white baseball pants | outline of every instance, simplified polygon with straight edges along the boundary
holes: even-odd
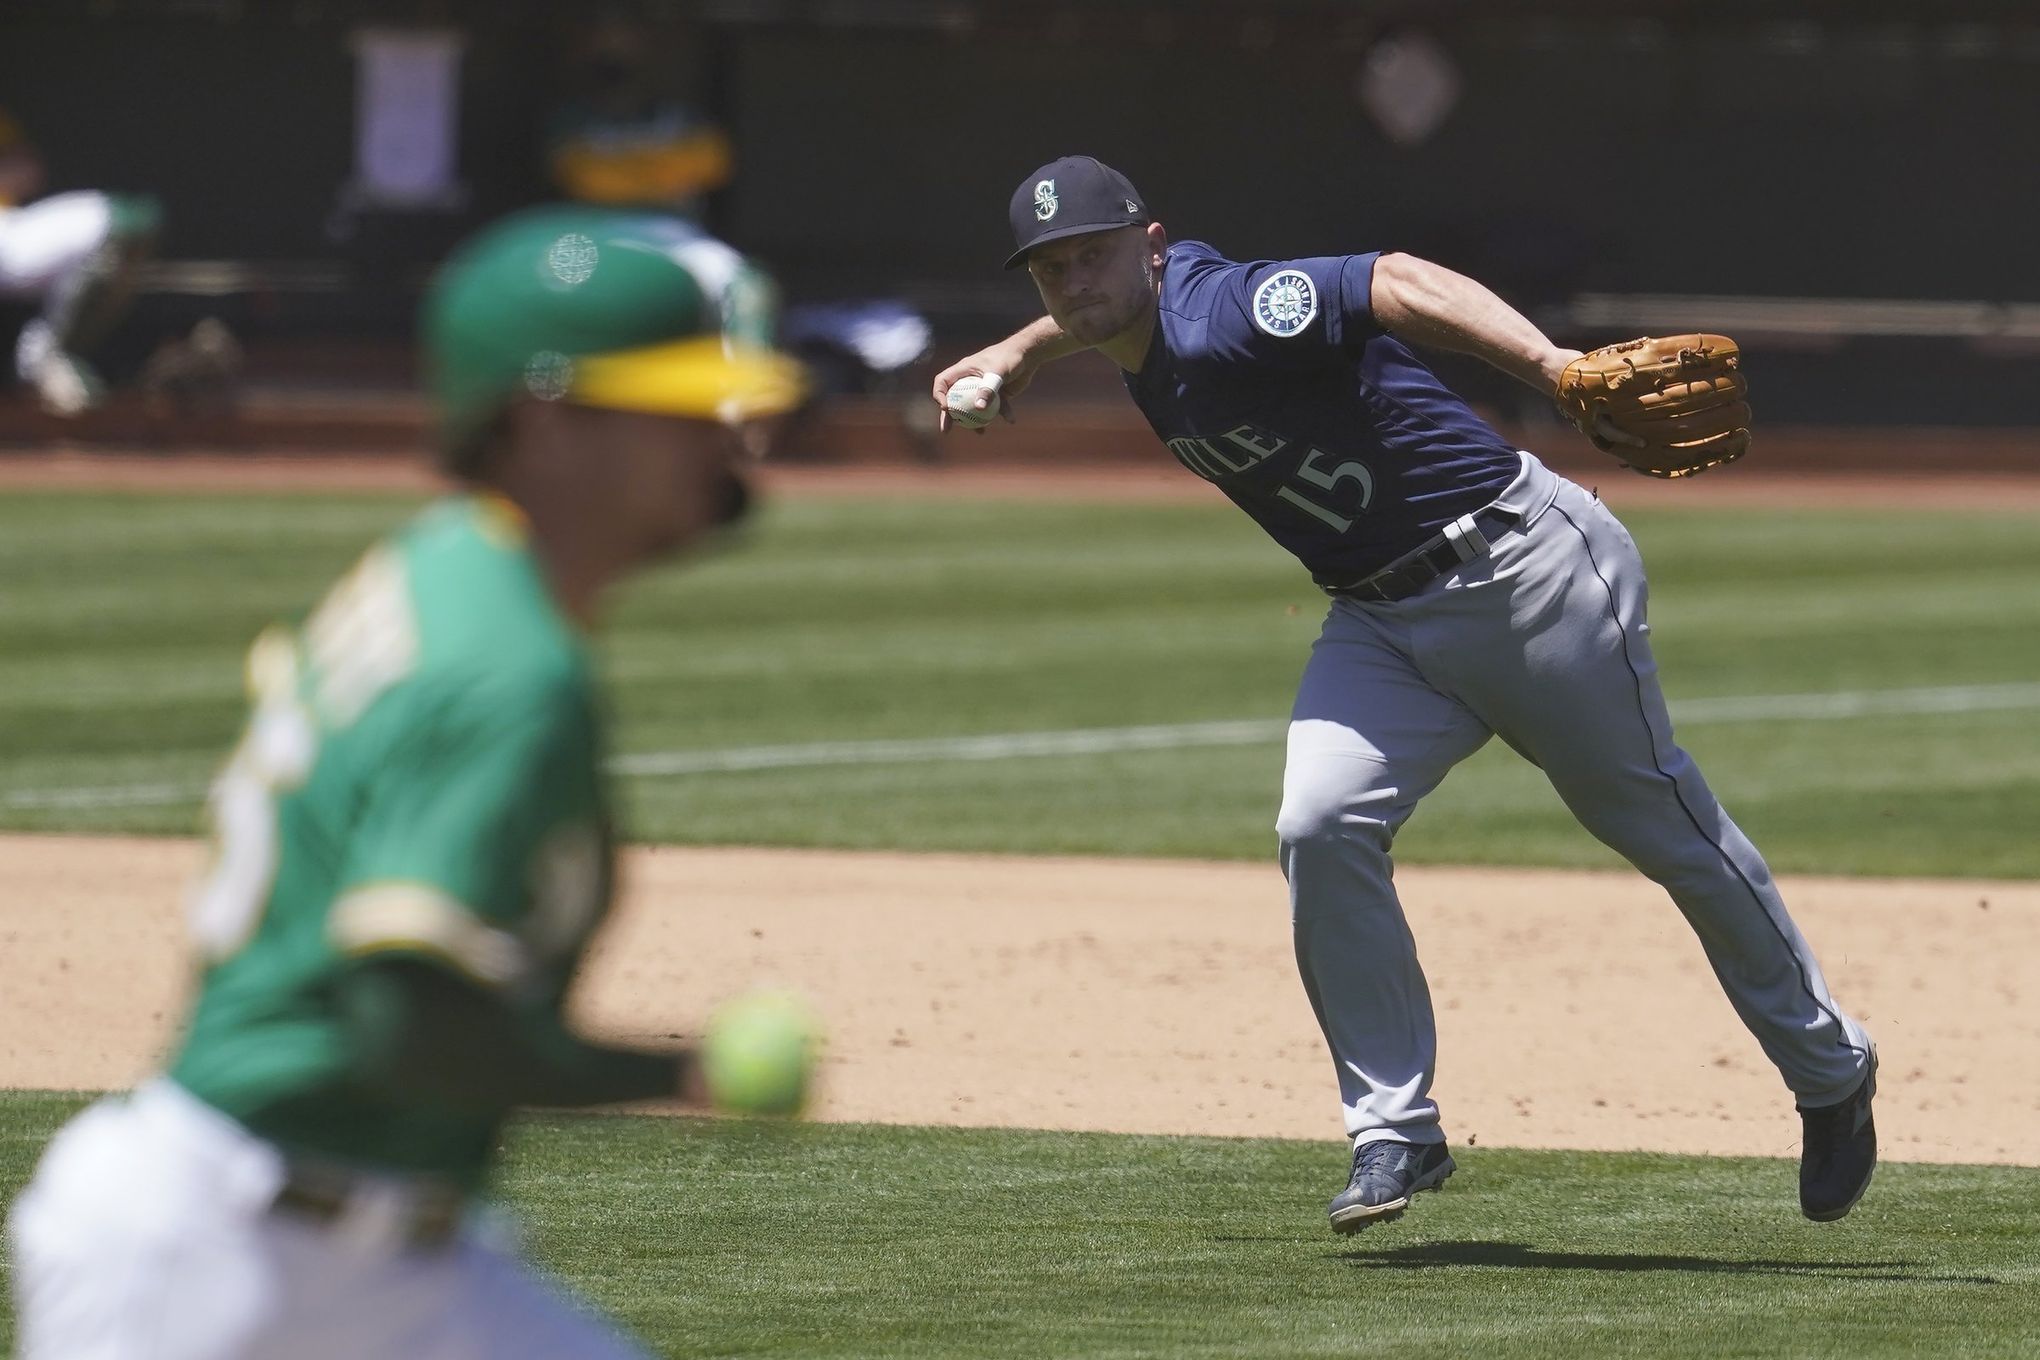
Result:
[[[20,208],[0,208],[0,293],[37,297],[88,262],[106,244],[112,229],[112,206],[107,194],[95,191],[73,191],[53,195]]]
[[[19,1355],[25,1360],[355,1360],[396,1356],[409,1360],[641,1360],[644,1355],[503,1253],[468,1232],[440,1249],[405,1249],[370,1235],[289,1217],[270,1209],[284,1172],[278,1151],[169,1082],[158,1078],[127,1097],[110,1097],[78,1115],[53,1141],[9,1218]]]

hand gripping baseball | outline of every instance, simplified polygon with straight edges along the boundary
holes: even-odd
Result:
[[[945,397],[945,414],[948,422],[970,429],[982,429],[1001,411],[1000,391],[1004,375],[993,372],[981,375],[967,374],[957,378],[950,386]]]
[[[932,396],[939,409],[938,429],[946,431],[951,425],[978,431],[988,427],[995,415],[1013,421],[1012,400],[1028,387],[1036,365],[1030,363],[1024,350],[1010,343],[1001,343],[972,354],[945,368],[933,381]]]

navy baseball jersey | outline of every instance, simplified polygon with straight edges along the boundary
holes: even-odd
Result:
[[[1520,455],[1373,318],[1370,299],[1375,253],[1247,263],[1227,261],[1205,243],[1187,240],[1170,246],[1161,285],[1158,328],[1140,372],[1124,377],[1131,395],[1157,434],[1184,466],[1215,484],[1308,568],[1319,584],[1344,584],[1365,576],[1430,538],[1446,524],[1493,501],[1520,471]]]

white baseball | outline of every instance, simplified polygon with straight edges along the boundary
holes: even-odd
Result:
[[[996,417],[1000,409],[999,390],[1003,380],[999,374],[983,375],[966,375],[956,380],[947,392],[946,403],[950,419],[955,424],[971,429],[982,428]],[[987,398],[986,405],[980,410],[976,404],[981,395]]]

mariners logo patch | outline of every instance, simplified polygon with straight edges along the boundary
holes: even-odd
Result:
[[[1052,219],[1060,207],[1054,179],[1046,179],[1037,183],[1034,190],[1034,211],[1038,220],[1045,221]]]
[[[1285,269],[1270,276],[1255,290],[1252,305],[1254,323],[1263,331],[1279,338],[1293,337],[1302,331],[1318,314],[1318,301],[1314,284],[1308,275],[1299,270]]]

